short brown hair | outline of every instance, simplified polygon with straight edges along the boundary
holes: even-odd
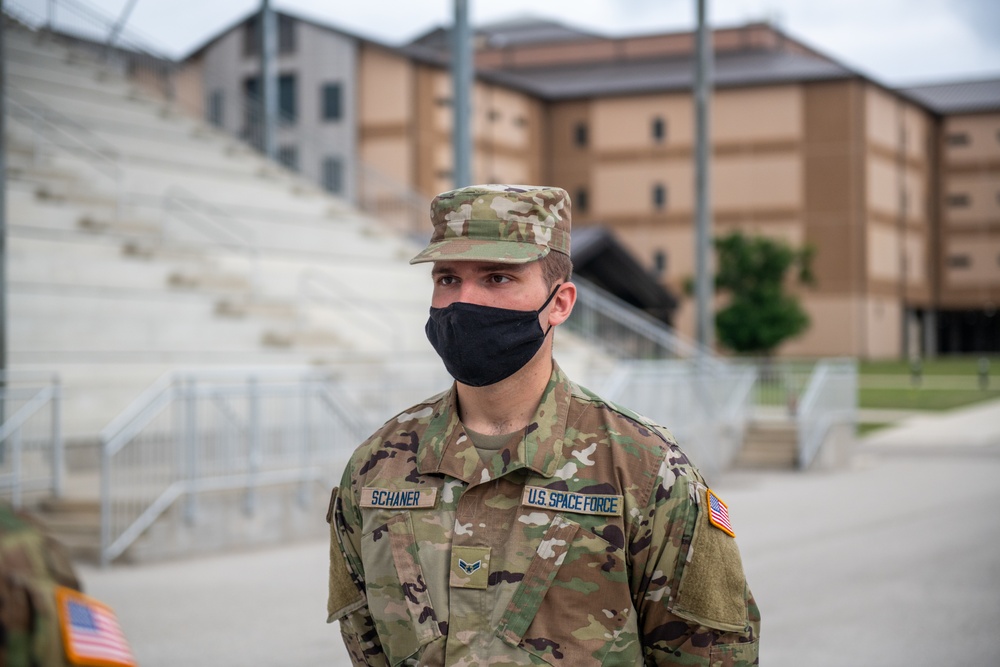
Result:
[[[561,252],[550,252],[543,257],[539,261],[547,286],[551,288],[559,281],[566,282],[570,281],[572,277],[573,264],[569,256]]]

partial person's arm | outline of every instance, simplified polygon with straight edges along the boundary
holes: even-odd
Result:
[[[699,474],[685,464],[675,466],[665,462],[657,477],[642,517],[631,536],[631,584],[646,665],[704,665],[714,667],[747,667],[758,664],[758,642],[760,615],[745,579],[739,552],[733,537],[710,523],[705,485]]]
[[[330,524],[330,559],[328,613],[328,622],[339,621],[341,633],[354,667],[389,667],[369,610],[365,588],[364,569],[360,554],[361,519],[352,490],[349,466],[344,475],[340,489],[335,492],[328,517]]]

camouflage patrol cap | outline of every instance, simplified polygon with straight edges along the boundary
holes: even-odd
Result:
[[[429,246],[411,260],[410,264],[447,260],[486,261],[514,264],[528,263],[543,258],[552,250],[570,256],[571,202],[568,193],[562,188],[524,185],[492,185],[469,186],[439,194],[431,203],[431,217],[434,228]]]

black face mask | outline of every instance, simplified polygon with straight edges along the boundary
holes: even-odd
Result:
[[[527,364],[540,348],[551,327],[543,332],[539,320],[539,314],[545,309],[561,285],[557,285],[539,309],[526,311],[498,308],[461,302],[455,302],[444,308],[431,308],[425,331],[429,341],[442,359],[447,370],[458,382],[474,387],[487,386],[508,378]]]

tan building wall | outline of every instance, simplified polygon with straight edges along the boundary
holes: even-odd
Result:
[[[938,266],[941,273],[940,306],[942,310],[973,310],[995,313],[1000,300],[1000,113],[949,116],[942,122],[940,139],[941,163],[940,232]]]

